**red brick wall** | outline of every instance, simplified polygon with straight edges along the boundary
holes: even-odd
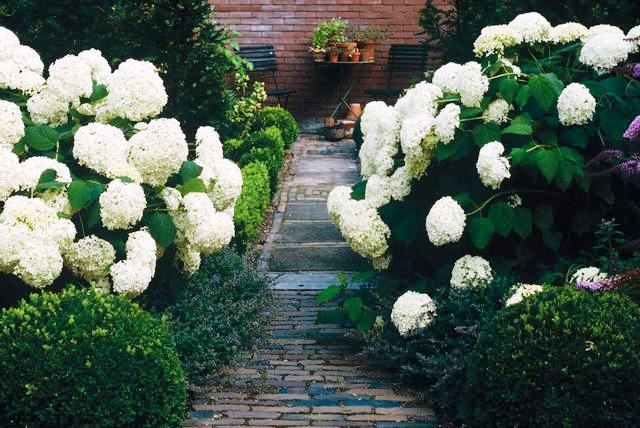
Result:
[[[379,44],[376,50],[376,64],[358,66],[363,68],[361,81],[353,90],[351,101],[364,103],[368,100],[364,93],[364,89],[381,88],[386,85],[387,73],[384,67],[390,43],[419,43],[423,37],[415,34],[422,30],[418,23],[420,10],[425,4],[425,0],[208,0],[214,6],[217,22],[241,33],[239,41],[245,44],[271,44],[275,46],[279,69],[277,77],[279,87],[295,88],[299,91],[290,98],[288,107],[300,121],[306,124],[314,123],[330,113],[337,103],[335,77],[328,73],[326,66],[316,67],[308,50],[312,30],[320,22],[335,17],[346,19],[358,26],[372,25],[387,29],[390,38]],[[355,67],[346,67],[344,82],[352,81]],[[403,87],[409,84],[400,77],[393,86]],[[267,88],[273,88],[272,82],[267,79]]]

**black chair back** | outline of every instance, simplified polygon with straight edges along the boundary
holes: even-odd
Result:
[[[419,71],[424,73],[426,71],[427,47],[423,44],[392,44],[389,51],[388,67],[390,71]]]
[[[277,70],[276,54],[273,45],[259,44],[254,45],[242,45],[239,50],[238,55],[242,58],[253,63],[253,72],[270,72],[275,73]]]

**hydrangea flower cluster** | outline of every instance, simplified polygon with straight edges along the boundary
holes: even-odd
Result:
[[[155,273],[157,260],[172,246],[176,246],[176,260],[187,274],[195,273],[199,266],[201,253],[209,254],[221,250],[234,237],[233,210],[242,188],[242,177],[238,166],[224,158],[220,139],[215,129],[207,126],[199,128],[195,136],[195,158],[189,161],[189,145],[178,121],[170,118],[155,119],[168,101],[164,85],[153,64],[145,61],[125,60],[114,72],[98,50],[92,49],[60,58],[49,66],[47,79],[43,79],[44,66],[35,50],[21,44],[10,30],[0,27],[0,88],[13,92],[11,100],[0,100],[0,201],[5,203],[0,212],[0,271],[16,275],[31,287],[42,288],[49,286],[65,271],[103,291],[136,296],[147,288]],[[24,97],[25,104],[13,103],[16,97]]]
[[[418,334],[423,330],[430,326],[435,320],[436,314],[436,304],[427,294],[411,291],[407,291],[397,299],[393,306],[391,314],[391,321],[402,337],[406,337]]]
[[[451,288],[458,290],[472,288],[477,288],[486,286],[492,281],[493,277],[492,270],[489,262],[480,256],[465,255],[456,261],[453,268],[450,281]]]
[[[592,120],[596,107],[596,100],[591,94],[588,88],[582,84],[578,83],[572,83],[564,88],[558,99],[557,106],[559,115],[559,119],[562,124],[566,126],[575,125],[582,125],[587,123]]]
[[[511,176],[510,171],[510,167],[508,159],[502,156],[504,152],[504,147],[499,141],[495,141],[485,144],[480,150],[476,166],[480,179],[484,185],[495,190],[499,189],[503,181]]]
[[[533,284],[518,284],[516,288],[506,302],[505,301],[505,306],[509,306],[520,303],[526,298],[536,294],[543,291],[543,287],[541,285]]]
[[[431,208],[426,218],[426,228],[430,242],[435,246],[439,246],[450,243],[457,242],[461,238],[465,228],[466,222],[466,216],[461,206],[449,195],[438,200]]]

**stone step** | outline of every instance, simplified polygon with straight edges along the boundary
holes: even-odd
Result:
[[[272,279],[272,288],[278,290],[320,290],[324,289],[330,285],[339,283],[337,276],[338,272],[334,271],[330,272],[271,272],[267,275]],[[350,281],[353,275],[353,272],[344,272],[344,274]],[[350,284],[350,288],[358,289],[360,284]]]
[[[369,265],[367,261],[357,254],[346,244],[330,245],[304,246],[296,245],[288,246],[282,245],[276,245],[272,251],[269,263],[269,270],[274,271],[327,271],[331,270],[342,271],[359,271],[368,269]]]
[[[285,214],[285,220],[318,220],[329,221],[329,216],[327,210],[326,203],[322,202],[311,202],[309,203],[291,203],[287,204]]]
[[[330,222],[305,222],[299,221],[295,222],[289,221],[284,221],[280,228],[275,241],[276,243],[309,243],[338,242],[343,242],[343,237],[337,228]]]

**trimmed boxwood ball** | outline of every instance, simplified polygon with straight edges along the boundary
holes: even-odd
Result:
[[[0,316],[0,426],[111,427],[164,427],[179,426],[185,415],[187,392],[185,375],[180,363],[173,339],[164,321],[156,318],[125,298],[101,294],[95,291],[68,287],[61,293],[34,294],[14,308],[4,310]]]
[[[630,421],[640,421],[640,393],[637,387],[640,376],[640,307],[624,296],[613,292],[594,294],[568,286],[545,291],[503,310],[481,330],[475,347],[467,362],[467,381],[463,407],[464,419],[472,426],[574,426],[587,427],[626,426]]]
[[[255,131],[268,128],[268,127],[273,126],[277,127],[281,132],[285,147],[286,148],[290,147],[295,141],[297,139],[298,131],[298,125],[292,114],[286,110],[280,107],[265,107],[257,114],[256,119],[251,130]]]
[[[243,187],[235,207],[234,221],[236,226],[236,232],[235,239],[239,247],[244,250],[247,246],[255,241],[259,234],[264,215],[270,203],[270,188],[268,171],[263,162],[256,162],[249,164],[242,168]]]
[[[257,161],[264,163],[269,171],[271,193],[274,194],[278,187],[278,175],[284,163],[284,142],[279,128],[271,126],[263,130],[257,131],[251,134],[245,139],[244,144],[245,153],[241,155],[239,162],[241,167]]]

